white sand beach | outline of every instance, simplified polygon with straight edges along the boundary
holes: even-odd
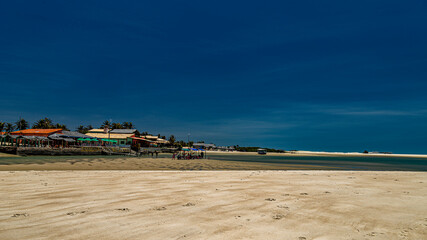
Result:
[[[427,172],[362,172],[340,171],[1,171],[0,176],[0,239],[298,239],[427,239]]]

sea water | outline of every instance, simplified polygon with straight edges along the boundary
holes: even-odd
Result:
[[[427,158],[409,157],[379,156],[300,156],[294,155],[296,156],[289,155],[283,156],[261,155],[240,155],[215,153],[207,156],[210,158],[220,160],[234,161],[255,162],[282,164],[293,166],[297,165],[302,167],[305,169],[325,169],[348,170],[367,170],[418,171],[427,171]],[[300,169],[299,167],[294,169]]]

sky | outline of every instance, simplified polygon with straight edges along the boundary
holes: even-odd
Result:
[[[168,136],[172,134],[182,140],[203,141],[220,145],[258,146],[290,150],[339,151],[384,151],[398,153],[427,153],[427,0],[393,1],[360,0],[356,1],[134,1],[2,1],[0,11],[0,121],[15,122],[20,116],[32,123],[41,118],[48,117],[74,130],[79,124],[98,126],[105,120],[116,122],[132,121],[139,130]]]

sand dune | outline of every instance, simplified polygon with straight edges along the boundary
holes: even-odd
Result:
[[[0,239],[299,239],[427,239],[427,173],[417,172],[370,172],[326,171],[190,171],[183,172],[168,171],[20,171],[16,172],[0,172]]]

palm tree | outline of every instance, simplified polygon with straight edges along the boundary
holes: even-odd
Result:
[[[77,132],[84,134],[86,129],[83,125],[79,125],[77,128]]]
[[[54,127],[52,123],[52,120],[46,117],[43,119],[41,119],[36,122],[32,127],[34,129],[49,129]]]
[[[134,127],[133,123],[131,122],[123,122],[123,124],[122,125],[124,129],[133,129]]]
[[[169,140],[170,144],[173,145],[175,144],[176,139],[174,135],[170,135]]]
[[[111,122],[107,120],[105,120],[101,126],[101,128],[107,128],[105,127],[110,128],[111,128]]]
[[[5,127],[5,123],[4,122],[0,122],[0,132],[2,132]]]
[[[53,126],[58,129],[67,130],[68,131],[69,130],[66,126],[65,124],[60,124],[58,123]]]
[[[119,123],[112,123],[112,129],[122,129],[123,128],[121,124]]]
[[[85,127],[86,126],[81,125],[77,127],[77,131],[80,133],[85,134],[89,132],[89,130],[93,129],[92,125],[89,125]]]
[[[22,130],[27,129],[29,125],[27,121],[21,118],[15,123],[15,125],[17,130]]]
[[[11,123],[6,123],[5,127],[5,131],[8,133],[12,132],[13,130],[14,132],[14,125]]]

